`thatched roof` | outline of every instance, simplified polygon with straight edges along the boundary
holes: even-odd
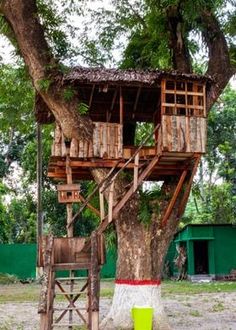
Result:
[[[105,83],[125,85],[134,85],[151,86],[153,87],[159,85],[162,78],[169,78],[183,80],[197,80],[202,82],[205,81],[210,81],[210,78],[206,76],[202,76],[194,74],[185,74],[175,71],[151,70],[138,70],[130,69],[128,70],[116,69],[96,68],[74,67],[69,73],[65,75],[64,80],[66,82],[71,82],[71,81],[83,83]]]
[[[111,121],[117,122],[119,119],[119,91],[121,87],[124,101],[124,122],[142,121],[152,122],[154,114],[159,106],[161,93],[161,82],[163,78],[172,80],[205,83],[209,86],[212,80],[209,77],[192,74],[185,74],[175,71],[151,70],[126,70],[116,69],[94,68],[75,67],[63,77],[63,85],[69,85],[73,84],[77,90],[82,102],[89,106],[89,115],[93,121],[106,121],[108,111]],[[53,116],[49,114],[49,108],[37,99],[35,107],[37,121],[43,123],[49,123],[53,121]]]

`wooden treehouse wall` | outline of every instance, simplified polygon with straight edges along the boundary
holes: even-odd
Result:
[[[161,132],[159,132],[159,144],[162,151],[175,152],[188,152],[205,153],[206,141],[206,123],[205,90],[205,85],[198,82],[163,80],[162,83],[162,105],[161,110],[162,114],[161,121]]]
[[[69,148],[70,148],[69,153],[70,157],[85,158],[91,158],[93,157],[115,159],[119,158],[123,156],[123,125],[115,123],[99,122],[94,122],[93,139],[92,143],[89,143],[86,139],[78,141],[76,139],[72,139]],[[56,156],[65,157],[67,154],[67,148],[65,140],[62,132],[59,126],[57,124],[55,131],[54,137],[54,141],[52,147],[52,156]]]

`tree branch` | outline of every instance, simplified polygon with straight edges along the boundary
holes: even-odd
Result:
[[[189,51],[186,45],[186,41],[184,37],[183,24],[183,20],[182,15],[180,11],[180,5],[174,5],[172,6],[168,6],[166,10],[167,26],[169,33],[169,45],[172,52],[172,60],[174,69],[185,73],[191,73],[192,71],[191,59],[190,56]]]
[[[220,25],[217,19],[212,12],[204,9],[201,13],[201,21],[203,29],[203,36],[208,48],[209,54],[208,70],[207,70],[206,74],[211,76],[214,80],[215,83],[212,86],[209,92],[207,99],[207,110],[209,111],[211,107],[220,95],[230,79],[236,71],[232,66],[230,60],[229,50],[224,34],[221,30]]]

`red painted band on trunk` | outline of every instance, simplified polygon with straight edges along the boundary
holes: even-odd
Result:
[[[115,282],[115,284],[119,284],[136,285],[159,285],[161,284],[161,280],[128,280],[116,279]]]

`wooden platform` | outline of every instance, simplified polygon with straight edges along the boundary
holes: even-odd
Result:
[[[95,168],[111,168],[117,165],[117,168],[121,168],[124,164],[132,155],[137,150],[133,147],[124,147],[124,158],[116,159],[86,158],[86,159],[70,157],[70,164],[72,171],[73,181],[84,180],[93,180],[90,169]],[[166,152],[163,152],[161,156],[160,160],[148,178],[148,180],[156,181],[162,180],[165,176],[181,174],[181,171],[188,166],[191,159],[197,155],[196,153],[167,152]],[[49,177],[58,181],[66,181],[66,157],[60,157],[52,156],[49,161],[48,176]],[[152,159],[156,153],[155,147],[145,147],[141,150],[140,157],[140,162],[139,166],[140,168]],[[134,167],[134,161],[127,165],[127,171],[132,171]]]

